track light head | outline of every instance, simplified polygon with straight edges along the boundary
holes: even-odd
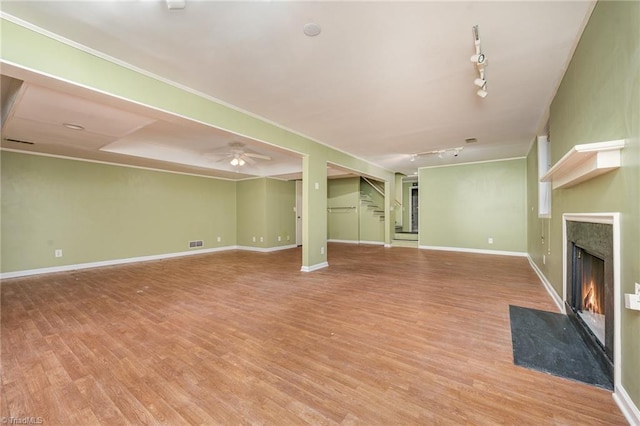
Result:
[[[483,53],[479,53],[471,56],[470,60],[478,65],[481,65],[485,63],[486,58],[484,54]]]
[[[474,84],[479,87],[482,88],[486,87],[487,81],[482,78],[477,78],[474,80]]]
[[[484,98],[486,97],[488,93],[485,89],[481,88],[476,93],[479,97]]]

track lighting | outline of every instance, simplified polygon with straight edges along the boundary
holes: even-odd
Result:
[[[476,93],[479,97],[484,98],[486,97],[488,93],[486,89],[487,82],[484,75],[484,71],[487,64],[487,60],[486,56],[482,53],[481,48],[478,26],[476,25],[472,27],[473,32],[475,52],[475,54],[471,56],[470,60],[474,63],[476,70],[478,71],[479,77],[474,80],[474,84],[480,88]]]
[[[410,161],[414,161],[418,156],[435,155],[440,159],[444,158],[446,153],[451,152],[456,158],[465,147],[457,147],[455,148],[449,148],[430,151],[413,154],[412,153],[410,157]]]

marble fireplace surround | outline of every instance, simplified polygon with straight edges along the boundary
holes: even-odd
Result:
[[[607,224],[612,225],[613,237],[613,303],[614,311],[613,315],[614,325],[613,348],[614,355],[613,359],[614,369],[614,389],[619,387],[621,383],[621,341],[620,327],[621,321],[621,291],[620,274],[621,270],[620,259],[620,213],[615,212],[613,213],[569,213],[563,214],[563,279],[562,310],[566,314],[566,305],[568,292],[568,288],[571,284],[568,280],[568,271],[571,266],[568,259],[571,259],[571,247],[567,239],[567,222],[581,222]]]

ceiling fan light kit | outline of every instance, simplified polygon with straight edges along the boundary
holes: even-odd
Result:
[[[479,97],[484,98],[486,97],[488,93],[486,89],[487,82],[485,78],[484,72],[487,65],[487,60],[486,56],[482,52],[479,36],[478,24],[473,27],[474,46],[476,54],[472,55],[470,59],[473,63],[479,75],[479,77],[474,80],[474,84],[480,88],[476,93]]]
[[[273,159],[270,156],[251,151],[246,148],[244,143],[240,142],[230,142],[224,152],[220,151],[209,152],[204,154],[208,158],[214,159],[218,162],[228,161],[231,166],[236,167],[240,167],[246,164],[253,165],[257,164],[257,160],[269,161]]]

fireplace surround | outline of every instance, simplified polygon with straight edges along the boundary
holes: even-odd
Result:
[[[592,352],[599,361],[604,371],[609,374],[615,386],[620,383],[620,305],[619,222],[619,213],[563,214],[563,264],[564,268],[563,291],[563,307],[565,312],[574,323]]]

